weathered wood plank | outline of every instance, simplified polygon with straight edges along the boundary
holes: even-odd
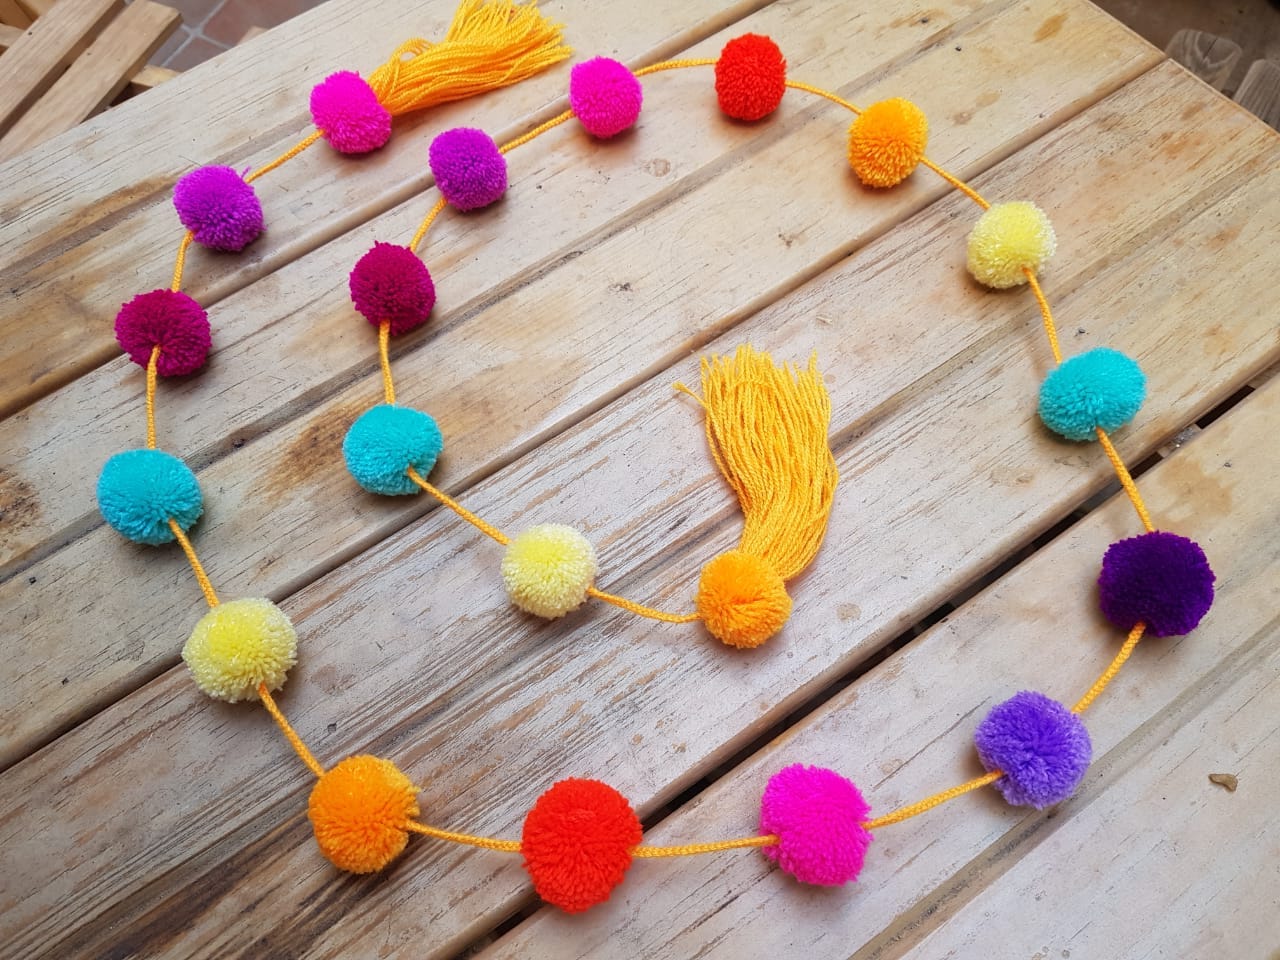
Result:
[[[134,292],[120,290],[120,277],[138,277],[139,291],[164,285],[181,232],[169,202],[172,182],[193,167],[211,162],[254,167],[274,158],[312,131],[307,108],[308,90],[335,69],[356,69],[367,75],[409,36],[442,37],[457,5],[453,0],[416,4],[410,18],[398,4],[335,0],[336,6],[303,14],[282,25],[275,44],[238,47],[177,78],[164,97],[122,104],[110,118],[94,119],[74,137],[55,138],[33,159],[0,164],[0,184],[22,178],[23,189],[0,204],[0,248],[9,253],[0,274],[0,352],[0,415],[7,414],[117,355],[110,324],[121,302]],[[374,156],[353,160],[319,145],[260,184],[268,230],[246,253],[237,257],[195,251],[187,290],[206,306],[422,190],[428,184],[425,131],[466,124],[497,130],[526,129],[562,102],[569,68],[565,63],[500,94],[396,120],[393,143]],[[610,52],[627,60],[654,61],[730,24],[767,0],[696,3],[655,0],[639,20],[625,4],[546,6],[546,13],[573,23],[566,39],[581,50]],[[57,305],[58,325],[30,324],[31,310]]]
[[[128,84],[130,93],[135,95],[158,85],[179,75],[179,72],[162,67],[146,64],[129,78]],[[9,26],[0,22],[0,51],[8,49],[24,32],[23,28]]]
[[[837,111],[809,107],[773,136],[724,124],[718,163],[692,164],[690,183],[673,185],[630,215],[653,214],[640,230],[613,225],[585,238],[564,234],[573,247],[548,264],[530,246],[523,255],[532,274],[509,283],[470,245],[520,234],[506,205],[491,219],[448,219],[427,254],[433,266],[465,265],[474,288],[496,290],[453,307],[450,288],[441,283],[440,323],[400,359],[402,401],[430,410],[445,426],[450,446],[436,476],[452,488],[469,483],[695,347],[805,275],[839,259],[942,191],[939,181],[923,178],[889,196],[852,189],[839,160],[845,120]],[[205,489],[218,491],[199,537],[214,577],[278,596],[306,582],[428,508],[420,499],[390,503],[354,494],[337,452],[347,425],[376,395],[370,333],[347,306],[341,268],[318,256],[247,292],[235,323],[257,329],[265,314],[288,320],[264,327],[264,337],[235,346],[200,378],[164,395],[162,434],[167,448],[194,451],[190,461],[199,468],[208,456],[186,431],[215,439],[227,426],[207,416],[210,395],[233,407],[232,429],[212,452],[224,455],[203,472]],[[32,653],[12,665],[14,709],[10,756],[174,662],[175,644],[153,626],[189,612],[187,597],[170,589],[121,592],[121,583],[180,583],[186,576],[181,555],[139,551],[99,526],[0,587],[0,608],[29,627]],[[1088,68],[1068,57],[985,118],[967,90],[938,94],[939,133],[958,118],[984,130],[939,143],[938,158],[961,169],[990,162],[1098,96],[1093,76],[1118,79],[1129,40],[1108,18],[1090,12],[1077,27],[1097,43],[1067,42],[1081,35],[1064,28],[1064,49],[1091,50]],[[95,407],[135,425],[110,424],[111,443],[78,431],[77,457],[51,456],[46,463],[80,462],[84,472],[72,498],[91,488],[101,459],[139,435],[138,371],[120,362],[112,371],[119,388],[75,392],[76,405],[44,424],[78,424]],[[80,613],[44,615],[37,629],[30,611],[51,609],[74,570],[105,555],[122,578],[104,577],[92,602],[120,625],[88,646],[56,639],[79,632]],[[926,89],[955,69],[952,43],[909,57],[865,92],[869,100],[901,89]],[[960,38],[981,52],[1033,31],[1052,6],[1042,2],[977,21]],[[1233,162],[1247,164],[1257,126],[1241,116],[1237,130],[1197,142],[1169,183],[1194,184],[1211,158],[1221,172],[1221,144],[1241,137]],[[692,111],[710,108],[706,76],[675,78],[651,134],[670,122],[669,144]],[[650,168],[638,136],[630,174],[624,158],[601,157],[605,172],[645,190]],[[729,239],[715,219],[748,201],[758,209],[777,208],[776,218],[745,223],[741,237]],[[552,167],[565,180],[542,191],[579,191],[588,144],[567,140],[569,167]],[[19,415],[15,451],[52,443]],[[778,208],[775,185],[780,170],[798,186],[790,203]],[[767,253],[764,262],[742,271],[739,240]],[[815,47],[845,56],[829,25]],[[1162,210],[1155,198],[1130,204],[1134,218]],[[43,480],[9,485],[15,499],[46,487]],[[549,230],[565,217],[552,206],[534,214]],[[785,8],[775,16],[794,20],[799,38],[806,8]],[[372,237],[357,237],[340,262],[352,263]],[[644,321],[623,333],[616,319],[621,309]],[[833,161],[818,173],[806,159],[824,151]],[[331,516],[321,504],[350,502],[341,516]],[[421,202],[402,225],[408,233],[426,204]],[[840,198],[841,220],[832,218],[832,197]],[[861,17],[847,23],[850,38],[858,34]],[[303,549],[280,550],[281,542],[306,543]],[[217,378],[219,369],[232,372],[229,386]],[[184,422],[170,425],[175,404]],[[1093,230],[1113,230],[1103,218]]]
[[[919,818],[878,831],[857,885],[833,890],[801,886],[753,852],[682,860],[680,864],[638,861],[609,903],[580,918],[542,910],[480,955],[528,960],[612,957],[625,943],[628,955],[658,958],[769,956],[853,958],[1019,956],[1249,956],[1248,944],[1275,942],[1274,885],[1259,879],[1275,870],[1273,817],[1269,814],[1276,778],[1275,718],[1264,691],[1276,687],[1280,558],[1269,544],[1280,510],[1261,479],[1280,477],[1280,451],[1267,440],[1280,407],[1280,384],[1271,384],[1141,479],[1155,516],[1205,545],[1219,575],[1215,608],[1186,640],[1146,640],[1114,685],[1086,714],[1096,754],[1092,768],[1074,797],[1044,813],[1008,807],[990,790],[958,799]],[[798,723],[648,833],[648,842],[676,844],[755,829],[761,790],[772,772],[795,761],[834,767],[859,783],[877,815],[982,772],[972,750],[972,730],[991,705],[1020,689],[1037,689],[1071,703],[1103,668],[1120,639],[1098,615],[1091,585],[1107,543],[1132,534],[1136,521],[1121,494],[927,633]],[[1244,771],[1239,793],[1228,796],[1205,777],[1218,768]],[[1260,842],[1241,844],[1239,834],[1254,834]]]
[[[496,548],[437,513],[287,600],[306,645],[283,702],[326,764],[353,750],[389,754],[425,786],[423,808],[434,823],[510,835],[534,797],[556,776],[605,772],[647,814],[883,642],[1066,512],[1108,476],[1097,450],[1055,444],[1035,425],[1032,397],[1046,364],[1035,309],[1026,297],[985,295],[961,280],[962,243],[972,212],[956,197],[937,205],[735,329],[722,346],[746,338],[788,357],[819,349],[832,376],[836,438],[845,483],[819,563],[796,583],[797,616],[776,643],[745,658],[710,649],[694,628],[665,629],[596,608],[554,624],[534,625],[505,607],[496,575]],[[205,703],[174,670],[0,776],[0,840],[39,872],[7,918],[4,950],[92,956],[108,943],[144,954],[170,949],[221,956],[274,950],[318,956],[347,955],[376,939],[386,950],[445,956],[507,914],[528,889],[513,860],[420,843],[387,878],[337,878],[310,847],[303,810],[307,783],[260,714]],[[1173,68],[1157,70],[997,167],[979,185],[993,197],[1029,196],[1052,168],[1060,183],[1045,200],[1064,244],[1050,284],[1065,326],[1090,324],[1071,344],[1109,343],[1137,354],[1154,382],[1143,418],[1119,438],[1131,456],[1152,449],[1275,348],[1273,328],[1253,288],[1218,284],[1208,266],[1227,242],[1246,252],[1241,282],[1271,255],[1259,239],[1280,199],[1275,149],[1260,151],[1229,175],[1206,159],[1203,189],[1164,197],[1160,220],[1097,190],[1096,172],[1123,157],[1168,154],[1196,165],[1190,139],[1168,137],[1196,84]],[[703,452],[696,408],[671,398],[666,379],[694,375],[690,358],[470,492],[468,503],[504,527],[571,518],[588,530],[603,555],[602,586],[678,608],[688,602],[699,564],[735,539],[738,519]],[[287,930],[265,924],[252,945],[235,932],[251,916],[292,918]],[[1065,683],[1096,669],[1097,648],[1061,675]],[[1193,527],[1192,514],[1170,509],[1160,515],[1172,528]],[[1195,319],[1204,310],[1233,320],[1205,332]],[[1218,142],[1217,116],[1201,115],[1201,135]],[[881,803],[910,798],[912,772]],[[756,194],[731,180],[738,202],[757,204]],[[998,439],[961,445],[955,439],[976,434]],[[918,320],[886,327],[885,315]],[[1088,610],[1087,589],[1070,594]],[[838,324],[820,320],[836,304]]]
[[[1274,128],[1280,130],[1280,63],[1272,60],[1259,60],[1251,64],[1235,96],[1236,102]]]
[[[109,105],[153,53],[158,49],[181,22],[180,14],[174,8],[145,0],[135,0],[108,24],[43,96],[26,111],[0,139],[0,159],[15,156],[72,127]]]

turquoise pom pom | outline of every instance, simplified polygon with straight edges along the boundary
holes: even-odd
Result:
[[[443,447],[443,438],[434,420],[429,415],[411,408],[382,404],[369,409],[355,421],[344,439],[343,452],[348,470],[360,485],[371,492],[387,495],[416,494],[420,490],[407,475],[407,469],[411,466],[424,477],[430,472]]]
[[[171,517],[184,532],[194,524],[203,512],[202,495],[195,474],[178,457],[153,449],[134,449],[117,454],[109,459],[100,473],[97,488],[98,505],[103,517],[115,530],[134,542],[156,545],[173,541],[175,537],[167,522]]]
[[[1146,379],[1136,362],[1120,352],[1107,348],[1096,348],[1065,361],[1045,379],[1040,392],[1039,415],[1048,428],[1070,440],[1087,440],[1096,438],[1095,428],[1100,427],[1109,432],[1117,429],[1131,420],[1144,401]]]

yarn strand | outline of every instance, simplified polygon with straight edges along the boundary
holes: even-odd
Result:
[[[872,830],[901,822],[919,815],[944,803],[994,782],[1003,776],[1003,771],[995,770],[956,786],[934,794],[920,801],[864,823],[865,829]]]
[[[276,158],[245,177],[245,182],[250,183],[281,166],[301,153],[322,138],[325,134],[320,130],[316,130]]]
[[[194,239],[194,232],[188,229],[180,242],[175,261],[170,290],[176,292],[181,289],[186,257],[189,248]]]
[[[1139,622],[1131,630],[1125,643],[1105,671],[1071,709],[1074,714],[1082,714],[1105,689],[1115,677],[1126,662],[1144,635],[1146,627],[1145,623]]]
[[[203,593],[209,607],[214,608],[218,606],[220,602],[208,577],[189,539],[179,524],[173,519],[169,517],[168,524],[170,529],[179,543],[192,569],[194,575]]]
[[[260,683],[257,688],[257,692],[264,706],[280,728],[282,732],[298,756],[318,779],[324,776],[325,771],[287,720],[271,696],[270,692],[265,683]]]
[[[1107,433],[1100,427],[1096,427],[1096,434],[1126,494],[1130,500],[1145,530],[1149,533],[1155,530],[1145,503],[1138,490],[1136,484]]]
[[[394,405],[396,400],[394,384],[389,357],[390,321],[383,319],[379,325],[379,352],[384,392],[384,400],[386,404]]]
[[[146,413],[147,447],[152,450],[156,449],[157,443],[155,411],[158,360],[162,347],[157,343],[152,349],[148,362],[146,372]]]

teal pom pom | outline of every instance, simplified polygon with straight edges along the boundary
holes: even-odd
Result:
[[[1129,423],[1144,401],[1146,379],[1136,362],[1120,352],[1107,348],[1096,348],[1065,361],[1045,379],[1040,392],[1039,415],[1047,427],[1069,440],[1094,440],[1097,426],[1109,432]]]
[[[172,517],[184,532],[194,524],[203,512],[202,495],[195,475],[179,458],[155,449],[134,449],[117,454],[109,459],[100,473],[97,488],[97,500],[102,516],[115,530],[134,542],[156,546],[176,539],[167,521]]]
[[[411,466],[424,477],[430,472],[443,447],[443,438],[434,420],[429,415],[411,408],[382,404],[372,408],[359,417],[348,431],[343,444],[343,452],[348,470],[360,485],[371,492],[387,495],[416,494],[420,490],[407,475],[407,469]]]

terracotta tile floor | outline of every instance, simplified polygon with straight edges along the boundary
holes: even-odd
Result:
[[[254,27],[268,29],[320,4],[324,0],[163,0],[166,4],[178,10],[182,17],[182,24],[152,58],[151,62],[179,71],[188,69],[234,46]]]

